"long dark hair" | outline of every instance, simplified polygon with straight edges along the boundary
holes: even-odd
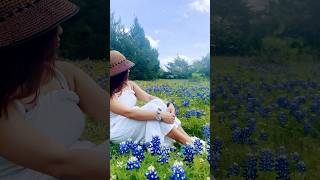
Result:
[[[9,48],[0,48],[0,117],[3,115],[7,116],[8,105],[14,100],[30,96],[35,93],[33,100],[29,103],[33,103],[38,97],[40,87],[42,83],[52,78],[54,74],[54,62],[56,51],[58,48],[58,27],[57,27],[39,36],[33,38],[27,41]]]
[[[111,97],[116,93],[120,92],[123,88],[127,82],[128,80],[128,71],[129,70],[125,71],[117,75],[110,77],[110,91]]]

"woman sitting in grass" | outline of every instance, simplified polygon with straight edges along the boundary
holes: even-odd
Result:
[[[96,120],[107,122],[107,92],[100,87],[83,71],[71,64],[57,61],[57,53],[60,42],[60,36],[63,31],[59,24],[75,15],[78,11],[78,7],[66,0],[48,0],[44,1],[26,0],[5,0],[0,3],[0,108],[0,180],[45,180],[68,179],[107,179],[107,142],[98,146],[92,142],[79,140],[86,126],[84,112]]]
[[[134,63],[126,59],[124,55],[117,51],[110,51],[110,63],[111,67],[110,72],[110,112],[110,140],[115,143],[120,143],[129,139],[139,142],[140,141],[150,142],[153,136],[157,136],[160,138],[160,142],[169,145],[170,145],[174,139],[183,144],[186,144],[192,142],[190,136],[182,129],[180,120],[175,115],[175,110],[172,103],[165,104],[163,101],[156,97],[149,94],[140,88],[136,83],[128,80],[129,73],[129,69],[134,66]],[[147,103],[141,107],[136,106],[137,98]]]

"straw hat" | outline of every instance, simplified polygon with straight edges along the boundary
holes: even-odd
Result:
[[[65,21],[74,15],[79,11],[78,7],[72,3],[66,0],[0,0],[0,47],[11,46],[31,38],[52,29],[62,22]]]
[[[125,56],[119,52],[114,50],[113,50],[111,51],[110,52],[110,65],[111,67],[110,72],[110,76],[114,76],[129,69],[135,65],[134,63],[129,60],[127,60]]]

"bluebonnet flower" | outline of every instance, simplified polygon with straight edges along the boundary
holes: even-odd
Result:
[[[149,152],[153,155],[160,155],[161,153],[161,147],[160,138],[158,136],[154,136],[151,141],[152,142],[148,143],[148,148]]]
[[[145,173],[146,179],[147,180],[159,180],[159,177],[157,175],[157,171],[155,171],[154,165],[153,167],[152,165],[148,167],[148,171]]]
[[[278,116],[278,120],[281,126],[284,127],[284,125],[285,125],[287,121],[287,118],[285,114],[286,113],[280,112]]]
[[[201,116],[201,111],[196,111],[196,117],[199,119]]]
[[[194,147],[194,150],[195,154],[199,154],[203,149],[203,141],[201,139],[197,138],[196,137],[193,143]]]
[[[133,157],[130,157],[126,164],[127,164],[127,166],[126,170],[128,170],[139,169],[140,167],[140,163],[138,159],[136,157],[132,156]]]
[[[169,152],[170,154],[170,148],[168,147],[162,146],[161,149],[161,155],[158,161],[159,162],[162,164],[167,163],[168,163],[168,160],[170,156]]]
[[[195,153],[195,150],[193,146],[189,144],[185,144],[187,145],[183,146],[183,150],[184,160],[185,161],[189,163],[193,162],[194,157]]]
[[[306,166],[304,162],[303,161],[299,161],[296,166],[297,171],[300,173],[302,173],[306,171]]]
[[[190,105],[190,100],[189,99],[186,101],[185,102],[183,99],[182,104],[184,107],[189,107]]]
[[[289,168],[289,162],[287,156],[283,155],[278,155],[280,156],[276,158],[275,167],[276,173],[277,171],[277,177],[275,178],[280,179],[288,180],[290,179]]]
[[[256,178],[257,176],[257,158],[252,153],[248,153],[246,156],[245,160],[244,171],[244,177],[249,180],[252,180]]]
[[[175,161],[173,165],[172,167],[171,165],[172,174],[170,178],[170,180],[187,180],[187,177],[185,175],[186,171],[183,168],[183,163],[181,162]]]
[[[259,166],[261,171],[272,171],[274,164],[273,155],[271,150],[269,149],[263,149],[262,151],[261,149],[260,156]]]
[[[126,143],[129,149],[135,149],[133,147],[134,143],[130,138],[126,141]]]
[[[298,162],[300,160],[300,156],[298,152],[295,152],[291,154],[291,158],[293,161],[294,162]]]
[[[189,118],[187,119],[191,118],[191,111],[189,110],[187,110],[186,114],[186,118]]]
[[[140,145],[138,145],[133,151],[133,156],[134,156],[141,162],[144,158],[144,151]]]
[[[125,142],[121,142],[119,145],[119,153],[122,154],[128,154],[130,151],[130,149],[127,143]]]
[[[261,131],[259,135],[259,139],[265,141],[268,139],[268,135],[265,131]]]
[[[230,176],[238,176],[240,171],[240,166],[236,163],[235,162],[228,168],[228,172],[227,175]]]
[[[205,138],[206,139],[210,139],[210,124],[208,123],[204,125],[203,128],[203,134]]]

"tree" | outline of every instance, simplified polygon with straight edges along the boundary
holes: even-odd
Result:
[[[83,59],[87,58],[96,59],[104,59],[106,56],[108,41],[106,31],[107,33],[108,12],[106,7],[108,2],[104,0],[97,0],[93,1],[89,0],[70,0],[80,7],[79,13],[67,22],[62,24],[64,31],[62,35],[61,44],[61,56],[71,59]]]
[[[191,77],[192,73],[191,68],[187,61],[184,59],[178,56],[174,59],[174,61],[173,62],[169,62],[166,66],[167,69],[170,74],[173,75],[174,78],[181,79],[186,79]]]
[[[116,20],[112,12],[110,22],[110,46],[112,50],[116,50],[120,52],[126,56],[126,58],[134,62],[136,66],[131,70],[130,77],[131,79],[148,80],[154,79],[158,77],[159,70],[160,68],[160,64],[158,58],[159,55],[157,50],[151,47],[150,43],[146,37],[145,38],[145,33],[137,18],[134,19],[134,23],[130,28],[129,32],[125,31],[125,27],[121,23],[121,19]]]
[[[210,54],[208,53],[207,55],[203,57],[199,60],[194,62],[192,65],[192,72],[195,72],[200,74],[205,77],[209,77],[210,75]]]

